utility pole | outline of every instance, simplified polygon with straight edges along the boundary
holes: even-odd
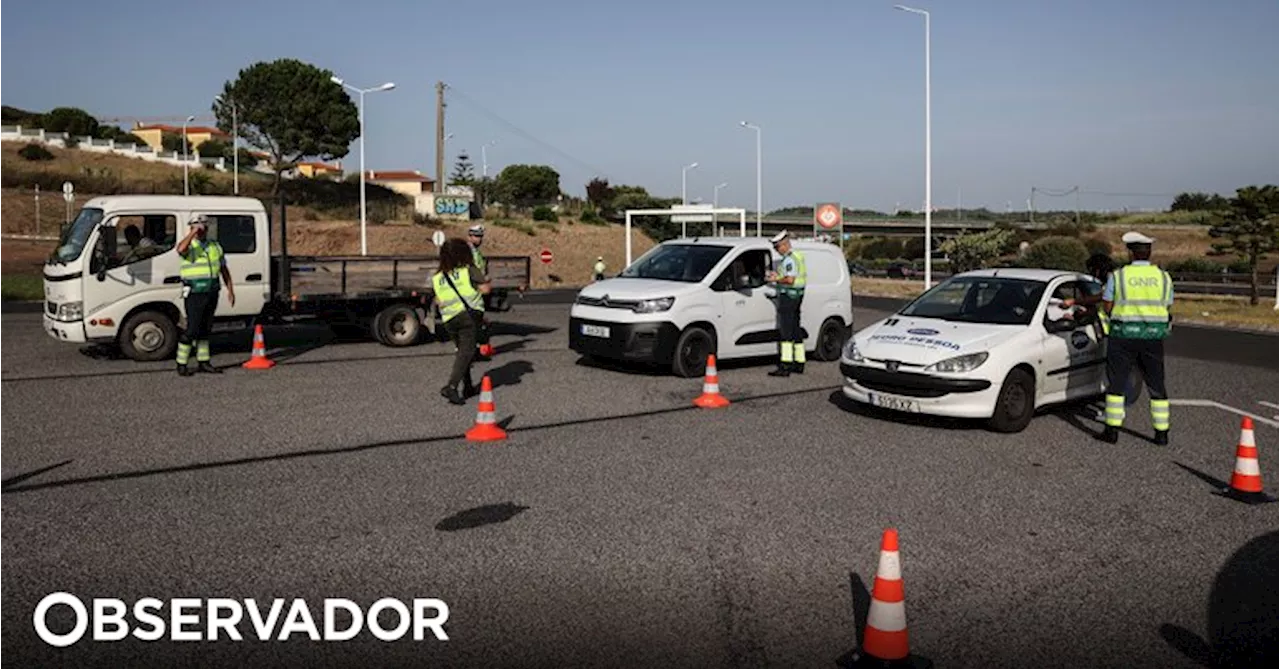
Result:
[[[444,163],[445,125],[444,115],[446,106],[444,98],[445,84],[439,80],[436,85],[437,98],[436,107],[437,118],[436,131],[436,160],[435,193],[443,193],[443,188]]]

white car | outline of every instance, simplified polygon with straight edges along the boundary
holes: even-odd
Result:
[[[714,353],[718,360],[777,356],[776,288],[764,280],[780,259],[767,238],[729,237],[672,240],[653,247],[616,277],[590,284],[581,290],[570,312],[569,347],[582,356],[668,365],[680,377],[695,377],[704,374],[708,354]],[[801,309],[801,325],[809,358],[828,361],[838,360],[852,326],[852,301],[849,272],[840,248],[832,244],[795,240],[792,248],[804,254],[808,280]]]
[[[988,269],[957,274],[927,291],[896,313],[857,332],[846,345],[841,358],[844,396],[859,402],[898,411],[953,417],[986,419],[991,430],[1017,433],[1028,425],[1036,409],[1051,404],[1098,396],[1106,392],[1105,344],[1094,309],[1061,310],[1058,301],[1067,298],[1077,299],[1101,291],[1097,280],[1085,274],[1054,270],[1022,269]]]

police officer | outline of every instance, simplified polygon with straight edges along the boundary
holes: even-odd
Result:
[[[598,256],[593,268],[594,276],[594,281],[602,281],[605,277],[606,266],[604,261],[603,256]]]
[[[479,247],[483,244],[485,229],[481,223],[469,227],[467,240],[472,256],[472,264],[481,275],[487,276],[487,261],[481,252]],[[489,360],[492,349],[490,344],[488,323],[483,319],[477,323],[476,341],[478,346],[476,358],[483,361]],[[483,297],[484,306],[488,311],[493,309],[491,292],[486,292]]]
[[[432,277],[434,299],[439,308],[444,327],[456,345],[455,357],[448,383],[441,390],[441,395],[453,404],[460,405],[476,391],[469,369],[476,356],[476,334],[484,312],[483,296],[491,291],[487,277],[474,266],[471,253],[463,241],[455,238],[448,241],[441,247],[439,271]],[[463,393],[459,395],[458,386],[463,383]]]
[[[804,341],[801,332],[801,307],[805,290],[807,273],[803,255],[793,249],[788,233],[784,231],[770,238],[775,250],[782,256],[779,265],[779,271],[770,271],[765,280],[776,285],[778,290],[776,301],[779,337],[780,362],[776,370],[769,372],[769,376],[786,377],[793,373],[803,373],[805,361]]]
[[[1137,232],[1128,232],[1122,238],[1133,261],[1111,273],[1103,290],[1102,303],[1110,321],[1107,351],[1107,367],[1108,385],[1105,400],[1103,441],[1115,444],[1125,415],[1125,387],[1132,368],[1140,369],[1148,390],[1155,444],[1167,445],[1170,420],[1170,408],[1165,384],[1164,361],[1164,341],[1171,328],[1171,307],[1173,303],[1173,282],[1168,273],[1150,262],[1153,239]]]
[[[211,373],[222,373],[210,363],[211,356],[208,338],[220,296],[219,276],[225,283],[230,304],[234,307],[235,297],[232,277],[226,264],[224,250],[217,241],[208,239],[209,217],[200,214],[190,224],[188,233],[175,247],[180,259],[180,277],[183,287],[186,328],[180,336],[176,359],[178,372],[181,376],[191,376],[194,372],[187,366],[194,341],[199,371]]]

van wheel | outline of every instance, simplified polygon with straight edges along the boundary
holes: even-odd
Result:
[[[388,307],[375,316],[372,323],[373,334],[378,341],[386,346],[399,347],[410,346],[418,342],[422,331],[422,325],[415,310],[412,306],[404,304],[398,304]]]
[[[178,331],[177,326],[169,316],[157,311],[143,311],[132,315],[124,321],[117,336],[117,343],[123,354],[132,360],[149,362],[163,360],[174,355],[177,347]]]
[[[706,370],[707,357],[715,352],[715,342],[713,336],[706,330],[697,326],[686,329],[680,336],[676,344],[672,367],[674,374],[684,378],[692,378],[704,375]]]
[[[848,336],[848,331],[840,319],[832,317],[826,320],[819,330],[814,356],[819,361],[831,361],[838,360],[842,354],[843,348]]]
[[[1006,376],[997,399],[993,414],[987,425],[996,432],[1009,433],[1020,432],[1026,428],[1033,416],[1035,405],[1035,385],[1033,376],[1024,369],[1014,369]]]

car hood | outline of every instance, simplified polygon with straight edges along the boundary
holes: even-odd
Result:
[[[579,291],[579,297],[600,299],[606,296],[611,299],[630,300],[652,299],[677,296],[697,290],[699,284],[653,279],[612,278],[590,284]]]
[[[854,338],[860,353],[865,357],[878,360],[888,359],[926,365],[954,356],[986,350],[1020,330],[1021,326],[966,323],[894,315],[862,330]]]

